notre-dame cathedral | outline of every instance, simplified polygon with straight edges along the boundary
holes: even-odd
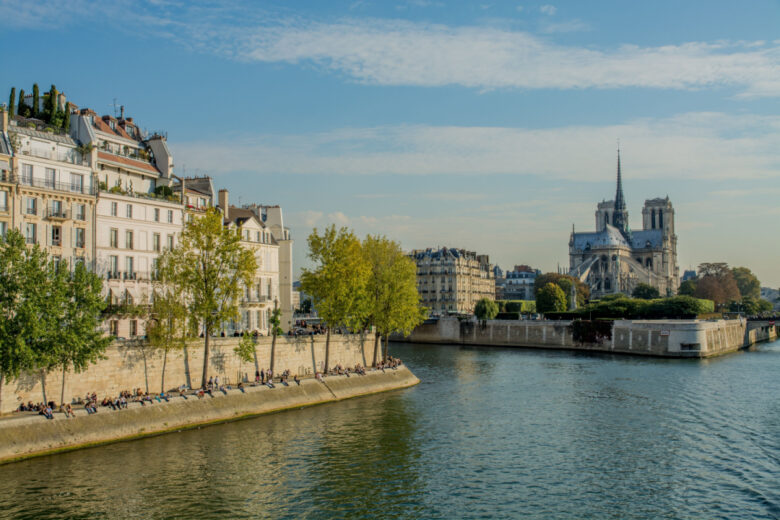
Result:
[[[583,281],[590,287],[591,297],[597,298],[610,293],[631,293],[638,283],[646,283],[657,288],[662,296],[676,294],[679,284],[679,268],[677,264],[677,239],[674,226],[674,210],[668,197],[645,200],[642,212],[642,230],[631,231],[622,186],[620,155],[618,150],[617,167],[617,186],[615,200],[599,202],[596,213],[596,232],[576,232],[572,229],[569,245],[570,268],[569,274]]]

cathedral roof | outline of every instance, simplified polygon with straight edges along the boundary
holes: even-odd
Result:
[[[663,231],[660,229],[651,229],[649,230],[632,231],[632,246],[634,249],[655,248],[660,248],[663,244]]]
[[[595,249],[620,246],[632,249],[661,248],[663,241],[663,232],[659,229],[632,231],[630,235],[630,241],[621,233],[619,229],[607,223],[606,229],[599,232],[574,233],[572,237],[572,248],[578,250]]]

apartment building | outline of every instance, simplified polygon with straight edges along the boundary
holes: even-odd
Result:
[[[451,313],[473,313],[476,303],[482,298],[495,299],[495,279],[488,255],[479,255],[475,252],[445,247],[440,249],[413,250],[409,255],[417,264],[417,283],[422,305],[429,309],[431,315],[445,315]]]

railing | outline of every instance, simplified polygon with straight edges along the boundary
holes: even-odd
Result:
[[[155,280],[156,276],[153,272],[133,271],[132,272],[124,271],[109,271],[104,275],[107,280],[141,281]]]
[[[20,178],[20,184],[30,186],[62,191],[92,195],[96,194],[95,193],[94,187],[85,186],[76,183],[62,182],[57,182],[46,179],[34,178],[22,175]]]
[[[61,209],[48,208],[46,212],[45,216],[50,219],[60,219],[64,220],[70,218],[68,210],[60,208]]]
[[[262,295],[258,296],[244,296],[240,299],[242,303],[259,303],[270,302],[271,298],[266,295]]]
[[[20,150],[21,155],[24,155],[62,162],[65,162],[76,165],[88,165],[87,161],[76,151],[67,152],[57,151],[59,152],[37,150],[28,148]]]

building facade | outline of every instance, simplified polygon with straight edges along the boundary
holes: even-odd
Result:
[[[487,255],[479,255],[474,252],[461,249],[443,248],[435,250],[429,248],[424,250],[413,250],[409,255],[417,264],[417,285],[422,305],[429,309],[431,315],[445,315],[451,313],[473,314],[476,303],[482,298],[495,299],[495,277]]]
[[[534,287],[535,278],[541,274],[540,269],[534,269],[527,265],[516,265],[514,269],[505,273],[505,281],[503,291],[503,299],[508,300],[535,300]]]
[[[596,231],[583,233],[572,230],[569,242],[570,274],[588,284],[592,297],[597,298],[606,294],[619,293],[630,294],[639,283],[646,283],[658,289],[661,295],[675,295],[679,286],[679,268],[677,264],[677,237],[675,232],[674,209],[668,197],[646,200],[642,212],[642,230],[631,231],[623,192],[620,156],[618,151],[617,170],[617,186],[615,200],[599,202],[595,215]]]

